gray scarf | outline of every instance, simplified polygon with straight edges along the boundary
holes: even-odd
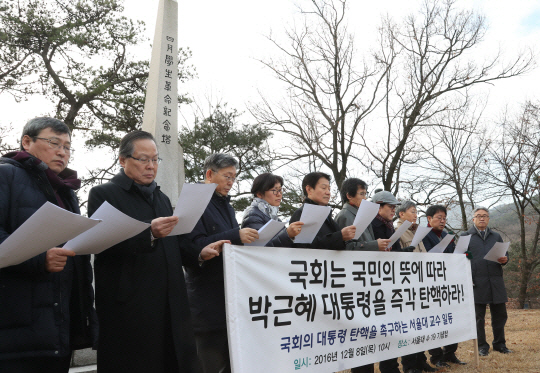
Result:
[[[256,208],[258,209],[268,216],[273,220],[278,220],[278,217],[279,207],[275,206],[271,206],[268,202],[260,198],[254,196],[252,204],[249,206],[252,208]]]

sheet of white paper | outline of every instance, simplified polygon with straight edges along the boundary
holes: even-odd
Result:
[[[420,227],[420,225],[417,229],[415,234],[411,243],[411,246],[416,247],[422,240],[432,229],[432,227]]]
[[[394,233],[390,238],[390,242],[387,248],[390,248],[405,232],[412,224],[410,221],[404,221],[402,224]]]
[[[262,227],[258,231],[259,239],[251,243],[247,243],[243,245],[250,246],[264,246],[278,233],[285,227],[285,223],[281,222],[271,219]]]
[[[356,231],[354,239],[358,239],[361,235],[371,223],[377,214],[379,210],[379,205],[375,203],[365,200],[364,199],[361,203],[354,221],[353,224],[356,228]]]
[[[429,251],[429,253],[443,253],[454,237],[454,235],[448,234],[440,241],[440,242]]]
[[[103,220],[103,224],[100,224],[72,239],[65,244],[64,248],[71,250],[80,255],[93,254],[98,254],[111,247],[142,232],[151,225],[132,218],[115,208],[106,201],[94,212],[91,218]]]
[[[27,260],[67,241],[100,223],[100,220],[90,219],[73,213],[47,202],[28,219],[0,245],[0,268],[9,266],[19,264]]]
[[[461,236],[458,241],[456,245],[456,247],[454,251],[454,254],[464,254],[468,249],[468,248],[472,235],[468,235],[466,236]]]
[[[217,184],[184,184],[173,214],[174,215],[179,217],[179,221],[168,236],[170,236],[190,233],[192,231],[207,207],[216,188]]]
[[[510,244],[510,242],[506,242],[502,243],[500,242],[496,242],[495,244],[490,250],[484,257],[484,259],[489,260],[495,262],[499,262],[496,260],[502,257],[505,256]]]
[[[316,235],[320,229],[332,209],[328,206],[323,206],[308,204],[304,204],[303,210],[299,221],[303,222],[304,224],[300,233],[295,238],[295,243],[312,243]]]

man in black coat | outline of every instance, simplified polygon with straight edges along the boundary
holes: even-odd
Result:
[[[496,242],[503,242],[501,235],[488,227],[489,221],[489,212],[487,208],[479,207],[473,211],[473,227],[461,235],[471,235],[469,246],[472,256],[471,260],[477,331],[477,340],[480,356],[487,356],[489,352],[489,345],[486,340],[485,329],[485,315],[487,304],[490,307],[494,339],[492,344],[494,350],[505,354],[513,352],[506,347],[504,329],[507,319],[506,303],[508,300],[503,277],[503,267],[508,261],[508,253],[500,258],[495,262],[483,259],[485,255],[489,252]]]
[[[203,267],[186,268],[186,280],[191,310],[193,317],[198,357],[204,373],[226,373],[231,371],[226,322],[224,274],[222,257],[218,257]],[[229,240],[232,244],[239,245],[252,242],[258,239],[258,231],[251,228],[240,228],[230,201],[228,194],[236,178],[237,161],[228,154],[218,153],[208,156],[204,163],[205,175],[205,183],[217,183],[216,189],[205,211],[192,232],[186,236],[200,247],[216,240]]]
[[[93,346],[97,337],[97,321],[93,307],[92,271],[89,256],[75,256],[75,252],[57,247],[19,264],[0,269],[0,373],[68,372],[72,350]],[[24,127],[21,139],[21,151],[9,153],[0,159],[0,243],[6,239],[47,201],[74,213],[80,214],[77,198],[73,192],[81,186],[75,171],[66,168],[72,151],[70,131],[66,124],[56,119],[43,117],[30,120]]]
[[[202,250],[188,241],[175,236],[167,236],[179,220],[174,215],[170,201],[160,190],[155,181],[159,160],[155,140],[149,132],[135,131],[125,135],[120,144],[119,161],[123,169],[108,183],[94,187],[90,192],[88,204],[89,215],[93,214],[105,201],[134,219],[151,223],[150,227],[139,234],[116,245],[97,255],[94,263],[96,279],[96,308],[100,323],[99,345],[97,358],[98,372],[162,373],[197,372],[196,352],[182,265],[199,267],[200,262],[218,256],[224,241],[210,244]]]
[[[332,218],[331,211],[323,223],[312,242],[308,244],[294,244],[294,248],[307,248],[337,250],[345,250],[347,242],[353,239],[357,228],[353,225],[348,226],[341,229]],[[302,187],[305,197],[303,205],[292,214],[290,221],[292,223],[300,220],[303,210],[305,204],[327,206],[329,202],[331,194],[330,175],[320,172],[312,172],[305,176],[302,183]]]
[[[428,252],[440,242],[448,233],[444,231],[446,224],[447,212],[446,207],[439,205],[432,205],[426,211],[426,215],[428,222],[428,227],[432,227],[432,230],[423,239],[424,246]],[[431,363],[439,367],[450,367],[449,362],[460,365],[465,365],[466,363],[459,360],[455,354],[459,345],[456,343],[440,348],[440,347],[429,350]],[[443,253],[453,253],[455,249],[455,244],[453,240],[445,249]]]

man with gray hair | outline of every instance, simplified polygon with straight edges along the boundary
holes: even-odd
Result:
[[[193,317],[198,356],[204,373],[226,373],[231,371],[227,336],[223,262],[221,255],[205,265],[197,268],[186,268],[186,280],[191,310]],[[205,176],[205,183],[215,183],[217,186],[209,204],[193,231],[186,236],[196,244],[202,246],[217,240],[228,240],[233,244],[238,245],[255,241],[258,237],[257,230],[249,228],[240,229],[234,210],[230,204],[230,198],[229,193],[236,178],[238,161],[228,154],[216,153],[207,157],[204,164]]]
[[[500,258],[495,262],[483,258],[497,242],[503,242],[501,235],[488,227],[489,221],[489,209],[482,207],[477,207],[473,213],[473,225],[468,231],[463,233],[462,236],[471,235],[469,246],[472,256],[471,260],[477,331],[477,340],[480,356],[487,356],[489,352],[489,345],[486,340],[485,329],[485,320],[486,306],[489,304],[491,314],[493,335],[494,339],[492,343],[494,350],[505,354],[513,352],[506,347],[504,329],[507,319],[506,303],[508,300],[503,277],[503,267],[508,261],[508,253]]]
[[[97,338],[97,320],[93,306],[92,271],[89,255],[76,256],[73,251],[55,247],[22,263],[0,269],[0,372],[5,373],[43,372],[68,373],[72,350],[94,346]],[[80,214],[78,201],[74,191],[78,189],[81,183],[75,171],[66,168],[73,151],[70,130],[64,122],[53,118],[42,117],[32,119],[25,125],[21,138],[21,150],[5,154],[0,160],[0,244],[5,240],[45,203],[49,202],[73,213]]]

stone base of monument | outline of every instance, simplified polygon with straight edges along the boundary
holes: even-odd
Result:
[[[96,351],[91,349],[85,349],[83,350],[78,350],[73,354],[71,366],[69,373],[97,373],[96,360]]]

